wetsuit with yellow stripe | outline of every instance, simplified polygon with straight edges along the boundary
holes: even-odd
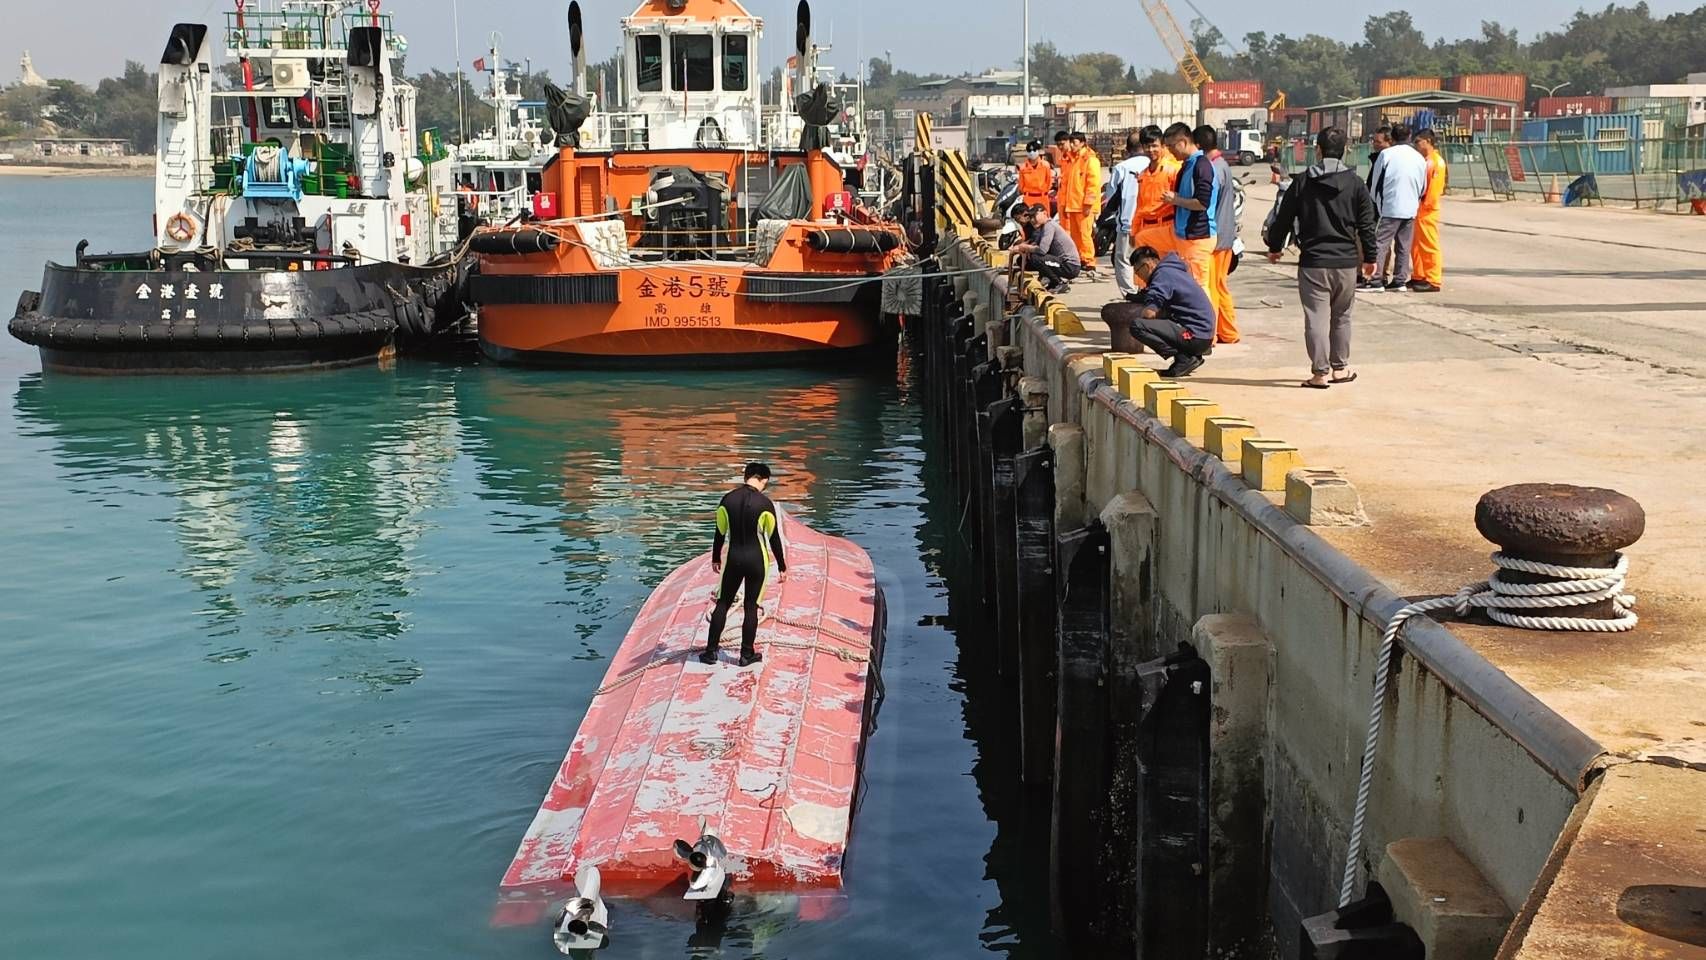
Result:
[[[724,496],[716,511],[716,531],[713,542],[712,560],[723,564],[721,580],[710,624],[707,653],[715,654],[725,626],[727,614],[737,591],[743,595],[742,655],[745,660],[753,653],[759,616],[758,606],[766,588],[769,563],[773,555],[779,572],[787,570],[778,516],[772,501],[763,493],[750,485],[742,485]],[[722,559],[725,542],[728,549],[727,560]]]

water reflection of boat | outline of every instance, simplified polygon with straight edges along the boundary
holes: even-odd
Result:
[[[279,388],[233,390],[231,379],[180,380],[169,393],[148,381],[25,376],[13,400],[22,431],[50,440],[58,479],[69,490],[106,490],[117,479],[128,489],[159,487],[177,503],[169,518],[183,560],[174,569],[203,596],[197,631],[215,661],[249,657],[257,634],[274,641],[307,634],[337,641],[329,654],[333,674],[364,689],[381,689],[412,681],[421,673],[416,662],[372,643],[395,640],[408,631],[403,605],[421,574],[413,565],[414,548],[427,528],[423,514],[445,501],[459,438],[454,395],[447,382],[424,381],[413,391],[375,389],[382,373],[372,371],[274,382]]]
[[[572,538],[633,537],[641,541],[643,554],[674,559],[643,562],[650,577],[659,578],[681,560],[681,517],[709,515],[707,502],[737,481],[745,460],[766,459],[775,471],[773,496],[802,518],[829,516],[843,486],[866,474],[858,452],[883,447],[881,416],[893,388],[881,380],[858,376],[827,379],[782,371],[704,373],[689,383],[663,374],[636,374],[624,377],[560,376],[485,367],[470,372],[459,385],[458,399],[470,429],[484,440],[475,450],[485,484],[500,495],[533,505],[556,505]]]

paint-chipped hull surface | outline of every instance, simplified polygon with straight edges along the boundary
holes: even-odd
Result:
[[[789,518],[784,525],[789,576],[778,589],[774,570],[757,641],[766,659],[750,668],[737,667],[740,608],[737,602],[723,640],[721,661],[712,667],[699,663],[716,579],[706,554],[689,562],[664,579],[641,609],[592,702],[553,784],[501,884],[504,901],[536,903],[566,889],[580,865],[598,865],[607,894],[644,897],[685,885],[686,869],[671,849],[675,838],[695,839],[701,816],[728,847],[736,887],[746,893],[840,888],[862,751],[872,712],[884,621],[883,603],[868,554],[847,540],[822,535]],[[500,920],[522,921],[530,911],[499,911]]]

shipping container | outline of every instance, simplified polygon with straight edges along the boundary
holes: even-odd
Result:
[[[1268,120],[1268,111],[1264,108],[1225,108],[1203,107],[1196,122],[1213,127],[1217,130],[1236,129],[1247,129],[1259,132],[1265,130]]]
[[[1134,128],[1151,125],[1165,129],[1176,122],[1195,125],[1200,107],[1199,97],[1195,94],[1140,94],[1135,96],[1133,116],[1130,126]]]
[[[1511,73],[1493,74],[1474,74],[1452,77],[1446,82],[1445,89],[1450,91],[1515,102],[1519,104],[1527,103],[1528,83],[1526,75]]]
[[[1262,84],[1258,81],[1213,81],[1203,85],[1201,89],[1202,108],[1244,108],[1263,107],[1266,103]]]
[[[1546,146],[1524,147],[1524,154],[1531,168],[1538,172],[1565,175],[1579,175],[1584,173],[1627,174],[1634,172],[1643,137],[1643,120],[1637,112],[1553,118],[1526,122],[1523,126],[1525,139],[1545,143]]]
[[[1520,123],[1521,118],[1512,107],[1496,107],[1476,105],[1467,105],[1458,109],[1456,117],[1457,124],[1467,130],[1470,134],[1481,133],[1511,133],[1513,117]]]
[[[1442,89],[1441,77],[1409,76],[1385,77],[1377,79],[1373,96],[1385,96],[1398,94],[1422,92]]]
[[[1536,117],[1556,117],[1590,115],[1611,113],[1615,111],[1615,104],[1612,98],[1601,96],[1555,96],[1539,98],[1535,112]]]

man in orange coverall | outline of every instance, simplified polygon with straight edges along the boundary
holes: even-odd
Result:
[[[1439,234],[1441,200],[1447,186],[1448,172],[1443,155],[1437,148],[1435,132],[1429,127],[1415,134],[1415,147],[1426,160],[1426,186],[1419,202],[1415,225],[1415,235],[1412,248],[1413,276],[1408,286],[1411,291],[1425,293],[1440,292],[1443,282],[1443,260]]]
[[[1054,170],[1050,163],[1042,155],[1043,146],[1041,140],[1034,140],[1029,143],[1027,160],[1018,166],[1018,183],[1021,196],[1026,206],[1048,206],[1050,191],[1053,187]]]
[[[1095,222],[1100,212],[1101,198],[1101,166],[1099,158],[1087,146],[1087,138],[1083,132],[1072,132],[1065,155],[1071,160],[1062,164],[1059,193],[1062,225],[1078,250],[1088,279],[1096,279],[1094,235]]]
[[[1147,246],[1164,255],[1172,250],[1174,234],[1174,207],[1163,199],[1163,194],[1176,190],[1176,181],[1181,164],[1162,144],[1162,130],[1150,125],[1140,132],[1142,146],[1151,163],[1138,177],[1138,192],[1132,227],[1133,249]]]
[[[1070,153],[1069,133],[1061,131],[1056,133],[1049,155],[1055,170],[1055,190],[1050,206],[1051,214],[1064,230],[1063,209],[1060,202],[1066,179],[1071,174],[1074,160]]]

